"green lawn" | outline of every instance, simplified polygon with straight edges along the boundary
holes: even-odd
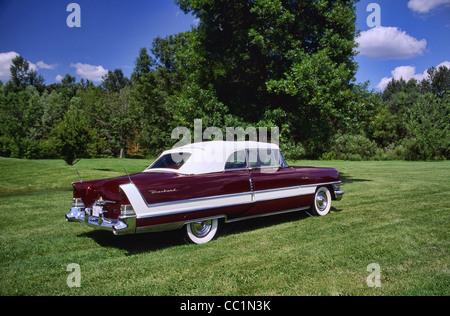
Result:
[[[331,213],[325,217],[309,217],[306,212],[265,218],[226,225],[218,238],[205,245],[184,245],[179,232],[169,232],[117,237],[108,232],[96,231],[80,223],[66,223],[63,216],[70,208],[72,195],[71,182],[79,180],[74,169],[57,160],[32,161],[0,158],[0,295],[450,295],[450,249],[449,238],[450,216],[450,162],[371,162],[303,161],[296,164],[333,167],[340,170],[346,193],[342,202],[335,202]],[[84,180],[123,175],[122,161],[130,173],[144,169],[151,161],[143,160],[95,159],[81,161],[76,165]],[[81,288],[68,288],[66,281],[71,272],[66,270],[70,263],[79,264],[81,269]],[[381,287],[368,287],[366,280],[370,273],[366,269],[371,262],[380,266]]]

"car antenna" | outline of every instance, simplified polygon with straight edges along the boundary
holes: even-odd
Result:
[[[122,161],[122,165],[130,181],[130,183],[133,183],[130,176],[125,167]]]
[[[77,168],[75,167],[77,166],[73,166],[75,169],[81,181],[82,183],[83,181],[83,180]]]

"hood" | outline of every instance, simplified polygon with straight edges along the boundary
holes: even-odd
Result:
[[[340,177],[338,170],[333,168],[313,167],[294,167],[298,173],[303,184],[326,183],[339,181]]]

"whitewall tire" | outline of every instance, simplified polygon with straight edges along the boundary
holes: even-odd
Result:
[[[322,187],[318,188],[315,194],[312,209],[316,216],[323,216],[327,215],[330,211],[331,207],[331,200],[332,202],[331,194],[328,188],[326,187]]]
[[[217,232],[218,228],[218,219],[207,220],[203,221],[193,222],[186,224],[186,238],[188,242],[196,244],[203,244],[207,243],[212,240],[215,236]]]

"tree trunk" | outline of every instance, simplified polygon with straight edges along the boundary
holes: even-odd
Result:
[[[120,152],[120,157],[118,158],[124,158],[125,156],[125,152],[124,145],[122,142]]]

